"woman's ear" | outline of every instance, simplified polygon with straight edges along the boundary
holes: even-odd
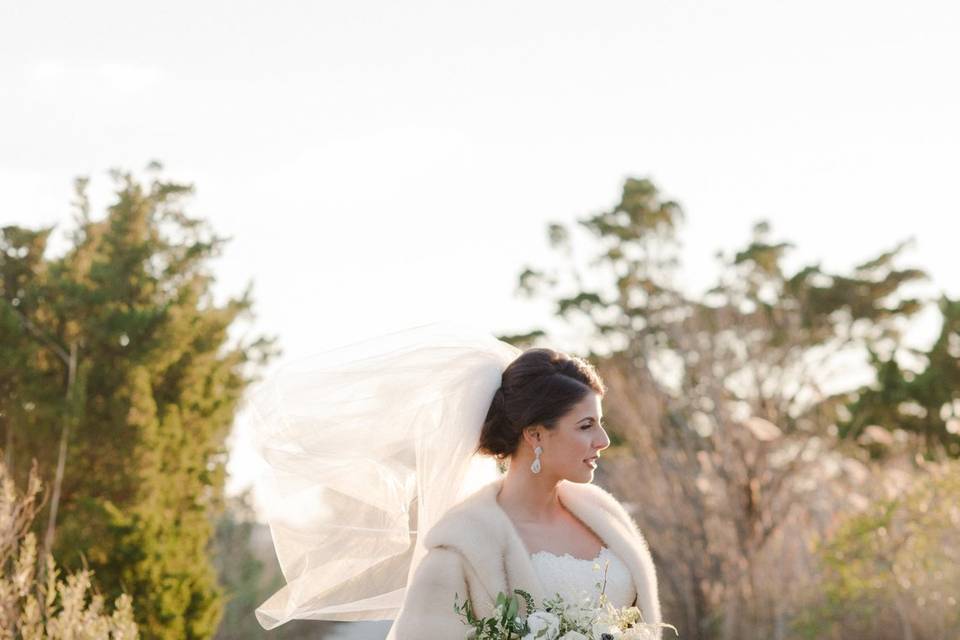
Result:
[[[539,425],[533,425],[524,428],[522,432],[524,440],[530,445],[531,449],[542,444],[542,434],[543,428]]]

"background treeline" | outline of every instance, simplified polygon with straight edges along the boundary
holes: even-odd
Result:
[[[665,617],[686,639],[951,638],[960,635],[960,470],[960,303],[944,296],[923,297],[924,271],[898,266],[905,244],[883,251],[845,273],[827,273],[818,263],[788,269],[790,245],[759,222],[741,249],[718,255],[716,285],[700,297],[685,294],[679,248],[684,212],[646,179],[627,179],[617,205],[566,226],[554,223],[547,229],[557,265],[531,265],[520,272],[518,294],[553,302],[557,321],[582,335],[582,353],[598,366],[610,389],[604,404],[613,442],[596,479],[627,503],[648,539],[658,568]],[[266,528],[255,521],[248,496],[224,499],[225,442],[244,390],[278,350],[275,337],[232,341],[230,330],[252,312],[251,290],[218,306],[212,298],[210,263],[226,242],[184,211],[192,187],[163,180],[154,164],[143,182],[115,171],[116,199],[99,220],[90,216],[85,180],[78,180],[70,247],[59,257],[45,255],[51,229],[0,228],[0,439],[6,470],[25,487],[33,458],[50,491],[33,527],[38,541],[70,571],[88,566],[108,603],[128,592],[142,638],[383,637],[386,625],[294,622],[268,634],[260,629],[251,613],[281,582]],[[919,350],[906,346],[903,335],[924,308],[940,315],[940,332],[932,344]],[[557,346],[545,330],[500,337],[521,346]]]
[[[946,639],[960,637],[960,404],[960,303],[942,294],[928,299],[916,294],[927,275],[922,270],[895,266],[906,244],[878,253],[845,273],[826,272],[818,263],[786,268],[791,243],[775,238],[767,222],[757,223],[744,248],[718,256],[716,284],[701,297],[691,298],[678,288],[682,275],[678,248],[683,212],[648,180],[628,179],[616,206],[579,221],[574,229],[552,224],[548,232],[559,266],[527,267],[520,276],[519,293],[553,300],[558,318],[581,330],[590,356],[611,388],[604,404],[614,443],[596,478],[627,502],[648,539],[658,568],[665,618],[677,626],[683,639],[764,640],[794,638]],[[905,345],[903,334],[921,309],[934,309],[939,316],[940,332],[931,346],[918,350]],[[519,344],[550,344],[539,330],[526,335],[503,336]]]

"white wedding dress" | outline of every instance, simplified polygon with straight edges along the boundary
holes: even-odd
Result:
[[[607,565],[606,580],[604,591],[611,605],[619,608],[632,605],[636,595],[633,580],[626,565],[604,545],[597,557],[591,560],[576,558],[569,554],[559,556],[547,551],[541,551],[530,554],[531,561],[543,585],[546,597],[553,598],[557,592],[568,602],[581,601],[586,597],[595,602],[599,592],[597,582],[603,585],[604,569]]]

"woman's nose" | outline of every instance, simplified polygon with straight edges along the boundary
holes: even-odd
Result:
[[[599,447],[598,446],[598,450],[603,450],[609,447],[611,441],[607,434],[605,430],[603,432],[603,438]]]

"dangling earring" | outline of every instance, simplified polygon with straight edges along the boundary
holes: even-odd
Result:
[[[531,466],[531,470],[534,474],[538,474],[541,470],[541,466],[540,455],[542,452],[542,447],[538,446],[535,449],[535,459]]]

